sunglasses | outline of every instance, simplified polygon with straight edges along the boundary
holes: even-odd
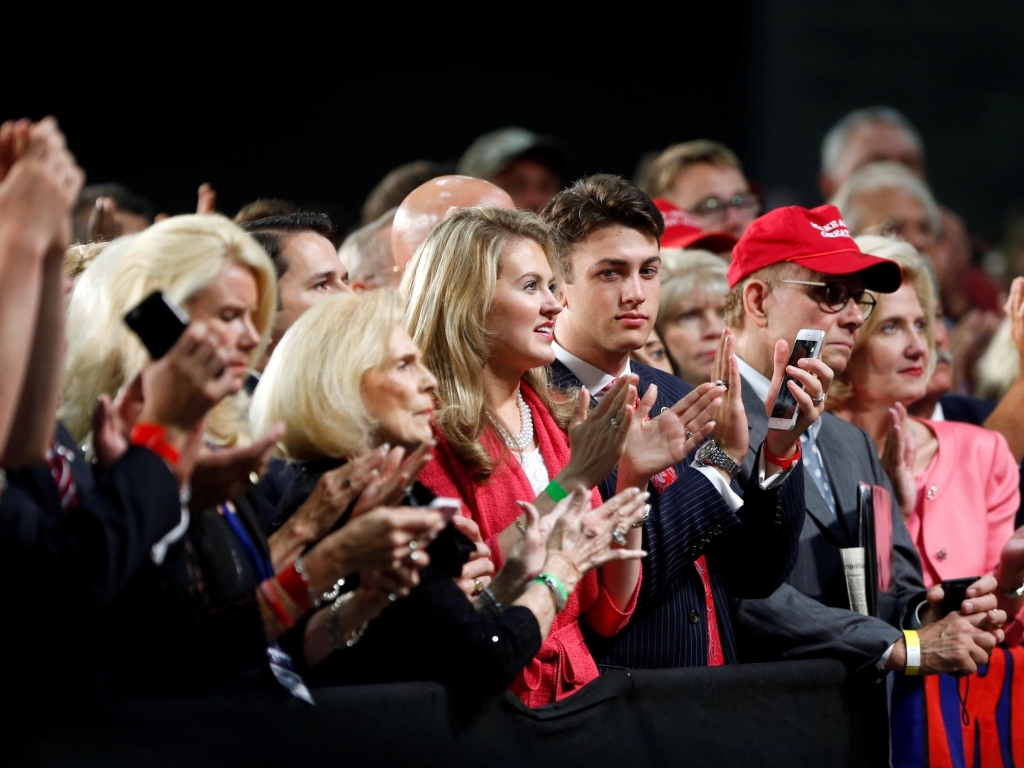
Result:
[[[780,282],[784,283],[810,286],[818,290],[808,292],[814,295],[820,308],[824,311],[831,313],[837,313],[843,310],[851,298],[857,303],[865,320],[869,317],[876,305],[876,298],[866,290],[853,291],[848,284],[840,281],[822,282],[794,280],[780,280]]]

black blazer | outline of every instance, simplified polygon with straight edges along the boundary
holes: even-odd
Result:
[[[443,683],[461,699],[503,693],[540,649],[541,639],[538,622],[530,609],[509,605],[496,621],[477,611],[454,582],[475,546],[453,526],[447,527],[427,549],[431,563],[420,572],[421,583],[409,595],[385,609],[378,618],[371,622],[363,638],[354,647],[337,651],[311,670],[303,667],[301,646],[305,622],[288,634],[287,646],[312,685],[360,684],[424,680]],[[279,525],[298,509],[313,490],[323,473],[341,465],[341,461],[326,459],[300,464],[296,479],[283,498],[275,525]],[[417,482],[402,503],[412,506],[425,506],[435,498],[431,492]],[[340,520],[342,526],[348,521],[349,511]],[[347,586],[357,583],[357,579],[349,579]]]
[[[715,610],[725,661],[735,663],[737,658],[728,597],[769,595],[785,578],[795,563],[804,488],[802,473],[794,472],[777,488],[762,491],[756,478],[748,480],[742,492],[745,504],[734,514],[710,481],[702,473],[688,466],[692,456],[675,467],[679,477],[662,495],[651,485],[650,517],[643,531],[646,552],[637,606],[629,625],[614,638],[602,638],[588,632],[587,641],[599,665],[636,668],[658,668],[706,665],[707,661],[707,622],[704,589],[693,562],[705,553],[715,600]],[[659,395],[651,413],[657,415],[693,390],[685,381],[633,361],[632,370],[639,378],[639,395],[655,382]],[[581,382],[558,360],[549,367],[549,382],[561,391],[580,386]],[[615,494],[617,470],[600,484],[601,495],[607,499]]]
[[[860,480],[893,490],[876,454],[874,443],[864,431],[828,413],[823,415],[817,441],[836,501],[839,515],[833,515],[812,478],[805,477],[799,536],[799,557],[795,567],[779,590],[764,599],[738,601],[734,611],[742,661],[830,657],[839,659],[855,670],[872,666],[892,643],[903,636],[898,627],[914,628],[913,609],[924,597],[920,561],[894,498],[892,516],[895,556],[894,592],[879,595],[878,618],[865,616],[850,610],[840,548],[858,545],[857,488]],[[743,399],[752,431],[752,445],[766,434],[768,427],[764,404],[744,380]],[[743,462],[741,478],[752,473],[755,459],[752,450]]]
[[[0,632],[0,645],[20,662],[8,667],[9,674],[31,673],[35,689],[45,689],[39,675],[58,677],[63,692],[92,683],[100,618],[148,559],[151,547],[181,521],[177,482],[161,458],[147,450],[133,445],[110,470],[97,476],[66,430],[59,425],[56,441],[65,448],[77,491],[77,507],[64,513],[49,466],[45,461],[8,473],[8,484],[0,499],[0,566],[7,584],[18,586],[6,592],[5,605],[15,621],[5,622]],[[67,641],[73,630],[74,642]]]

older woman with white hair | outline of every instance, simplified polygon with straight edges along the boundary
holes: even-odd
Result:
[[[584,510],[589,496],[578,490],[540,524],[536,510],[527,504],[522,538],[488,587],[481,589],[475,607],[456,583],[475,545],[461,531],[473,532],[475,526],[449,505],[453,522],[424,551],[412,547],[407,558],[429,557],[418,584],[406,599],[388,607],[366,626],[358,647],[349,647],[341,636],[334,639],[337,652],[310,674],[316,682],[355,683],[413,680],[438,680],[463,695],[503,692],[537,652],[557,613],[547,584],[536,579],[542,571],[565,572],[564,588],[570,591],[591,568],[629,553],[609,549],[615,512],[633,519],[642,515],[643,501],[638,493],[620,497],[594,512]],[[416,474],[430,459],[436,381],[402,324],[402,307],[392,292],[382,291],[331,298],[305,313],[283,338],[265,371],[252,405],[252,421],[258,432],[279,421],[286,425],[281,444],[289,458],[301,463],[301,473],[281,503],[284,518],[300,507],[322,478],[368,448],[389,443],[409,452],[403,514],[415,514],[414,508],[449,504],[415,481]],[[360,521],[359,505],[341,519],[342,531]],[[328,645],[317,650],[307,647],[306,662],[314,663],[331,650]],[[343,592],[328,613],[327,622],[348,596]]]
[[[664,343],[675,374],[694,387],[710,381],[720,340],[725,329],[724,314],[725,300],[729,290],[727,275],[728,264],[719,256],[706,251],[673,249],[666,249],[661,252],[661,295],[655,329]]]
[[[366,515],[366,524],[325,538],[312,549],[300,574],[291,563],[276,568],[248,498],[224,493],[221,504],[186,508],[187,493],[182,497],[182,522],[135,571],[110,611],[103,641],[111,687],[125,691],[196,690],[267,663],[267,648],[310,609],[310,595],[327,591],[345,574],[366,567],[390,567],[396,560],[395,533],[430,540],[440,521],[438,514],[421,513],[394,526],[385,509]],[[81,276],[69,303],[69,341],[63,414],[76,439],[86,439],[94,404],[101,394],[111,398],[146,367],[150,355],[124,323],[123,316],[151,292],[160,290],[178,302],[196,325],[217,342],[215,358],[230,394],[208,413],[204,440],[213,447],[235,445],[245,440],[243,385],[247,370],[265,345],[276,306],[275,274],[269,258],[255,240],[222,216],[184,216],[173,218],[108,246]],[[137,423],[131,435],[145,430],[144,442],[173,465],[177,460],[158,431]],[[381,589],[394,592],[402,584],[385,583]],[[362,616],[343,619],[357,628]],[[270,661],[278,665],[284,656],[273,656]]]

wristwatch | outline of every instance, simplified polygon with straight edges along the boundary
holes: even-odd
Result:
[[[724,470],[734,479],[739,475],[741,468],[739,464],[723,450],[712,439],[707,441],[698,449],[692,465],[698,467],[711,466]]]

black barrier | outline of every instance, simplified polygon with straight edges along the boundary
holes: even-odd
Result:
[[[66,716],[40,718],[46,723],[21,739],[13,763],[38,765],[253,766],[386,765],[439,766],[640,766],[850,766],[873,765],[886,750],[884,700],[874,695],[882,688],[873,684],[871,697],[881,709],[882,734],[868,724],[879,713],[865,713],[864,696],[852,689],[843,666],[833,660],[654,671],[610,672],[572,698],[548,707],[530,711],[511,695],[490,699],[471,714],[461,713],[443,687],[425,683],[316,689],[317,706],[311,708],[285,695],[215,696],[201,698],[121,701],[78,713],[73,721]]]

